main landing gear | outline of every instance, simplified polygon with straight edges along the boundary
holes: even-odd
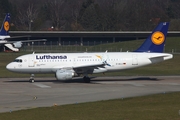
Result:
[[[90,78],[88,76],[84,76],[83,79],[85,83],[90,83]]]
[[[34,79],[34,74],[31,74],[31,76],[29,80],[30,83],[34,83],[35,82]]]

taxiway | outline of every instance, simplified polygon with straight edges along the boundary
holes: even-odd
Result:
[[[0,112],[8,112],[17,110],[34,108],[41,107],[45,107],[57,105],[72,104],[76,104],[84,102],[88,102],[105,100],[114,99],[119,99],[117,98],[123,99],[129,97],[141,96],[145,95],[161,93],[163,94],[169,92],[173,92],[180,91],[180,76],[152,76],[148,77],[142,76],[134,76],[130,77],[97,77],[92,79],[91,83],[83,83],[82,79],[77,79],[66,82],[60,82],[53,78],[34,78],[36,79],[35,83],[29,83],[27,78],[0,78]]]

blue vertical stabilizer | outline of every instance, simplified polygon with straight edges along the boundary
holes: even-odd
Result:
[[[10,21],[10,15],[11,14],[7,13],[3,22],[2,27],[1,25],[0,35],[4,36],[9,35]]]
[[[155,52],[162,53],[163,51],[166,39],[167,31],[168,31],[169,23],[167,22],[162,22],[164,23],[160,23],[153,31],[150,35],[140,47],[136,50],[133,52]]]

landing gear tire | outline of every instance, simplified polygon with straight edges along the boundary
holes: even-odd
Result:
[[[90,83],[90,78],[85,76],[83,79],[85,83]]]
[[[34,74],[31,74],[31,76],[29,80],[30,83],[34,83],[35,82],[34,79]]]

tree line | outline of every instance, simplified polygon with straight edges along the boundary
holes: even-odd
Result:
[[[2,22],[6,13],[11,13],[11,30],[46,30],[69,31],[118,31],[147,30],[151,30],[160,22],[165,21],[170,22],[170,30],[180,30],[180,0],[27,0],[0,0],[0,22]]]

